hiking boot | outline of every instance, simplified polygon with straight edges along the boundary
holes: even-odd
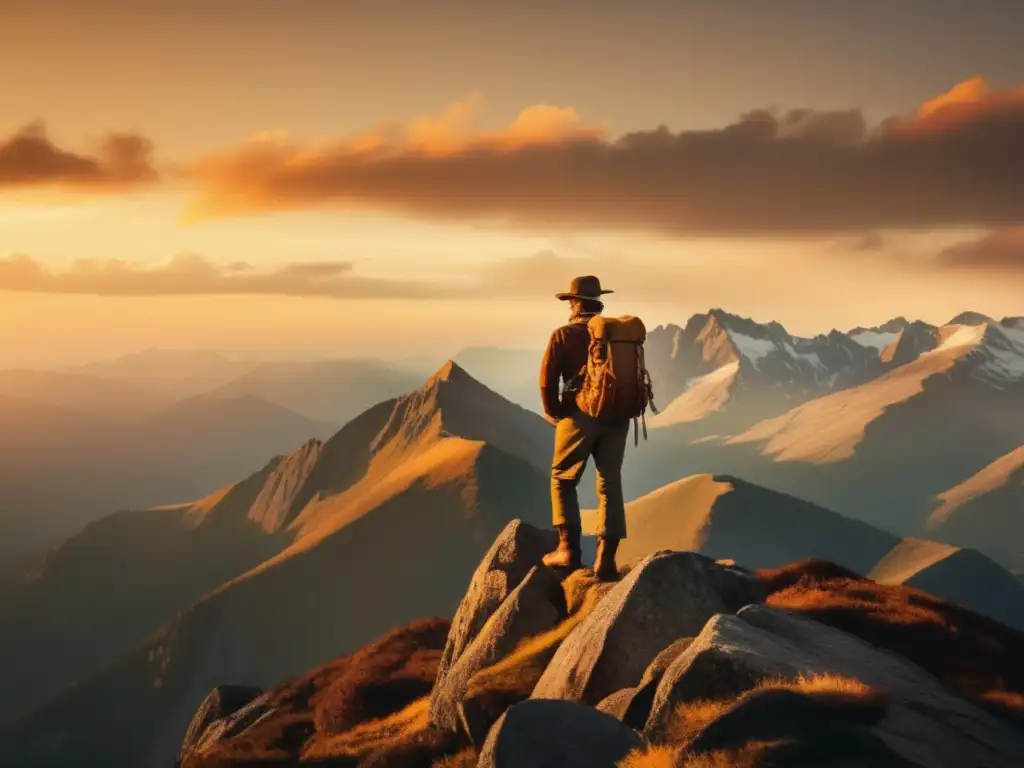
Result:
[[[580,542],[581,530],[578,526],[556,525],[559,536],[558,547],[542,557],[542,562],[546,567],[573,570],[582,569],[581,551]]]
[[[594,570],[597,580],[606,582],[618,580],[618,570],[615,561],[616,552],[619,543],[618,539],[600,537],[598,542]]]

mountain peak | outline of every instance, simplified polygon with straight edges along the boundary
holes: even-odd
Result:
[[[397,399],[386,424],[374,439],[372,449],[375,453],[390,445],[392,450],[417,450],[439,439],[454,437],[487,443],[534,464],[547,464],[550,447],[550,427],[536,414],[508,400],[476,379],[453,360],[447,360],[427,381],[423,387]]]
[[[946,325],[962,325],[975,326],[985,324],[995,324],[996,322],[993,318],[981,313],[973,311],[966,311],[960,313],[949,321]]]
[[[1024,316],[1012,317],[1014,316],[1007,316],[1000,321],[1000,325],[1007,327],[1024,330]]]
[[[449,359],[429,378],[426,385],[428,388],[434,384],[441,381],[452,383],[467,381],[476,381],[466,371],[453,360]]]

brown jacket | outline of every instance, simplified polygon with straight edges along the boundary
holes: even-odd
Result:
[[[542,406],[547,415],[554,418],[562,418],[565,414],[565,406],[560,402],[559,383],[560,379],[566,384],[577,375],[587,361],[589,346],[589,334],[586,325],[592,314],[581,314],[553,332],[550,338],[542,360],[539,380]]]

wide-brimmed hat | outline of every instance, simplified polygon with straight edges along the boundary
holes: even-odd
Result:
[[[596,299],[602,295],[611,293],[615,291],[602,289],[599,279],[596,276],[590,275],[575,277],[571,282],[568,292],[555,294],[556,298],[563,301],[571,299]]]

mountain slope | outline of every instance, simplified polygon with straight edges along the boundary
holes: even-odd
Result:
[[[321,444],[312,440],[292,454],[276,458],[247,479],[192,504],[115,513],[90,524],[47,556],[8,594],[0,599],[0,657],[19,659],[19,664],[0,668],[0,720],[40,703],[103,663],[137,645],[169,618],[205,593],[278,552],[290,542],[276,524],[295,489],[315,461]]]
[[[277,554],[212,591],[133,652],[51,701],[27,720],[43,745],[58,733],[64,734],[58,750],[48,759],[37,753],[37,764],[73,764],[76,755],[89,755],[108,765],[166,765],[192,710],[224,673],[269,684],[356,647],[396,624],[424,613],[451,614],[477,562],[507,521],[528,512],[536,523],[549,526],[546,473],[540,468],[548,461],[550,427],[536,415],[502,399],[449,362],[417,392],[371,409],[324,444],[313,467],[273,518],[293,539]],[[116,749],[100,734],[115,721],[131,733],[131,746]]]
[[[850,519],[802,500],[725,475],[701,474],[676,481],[627,504],[627,538],[619,545],[622,562],[633,561],[664,548],[698,551],[711,557],[732,559],[751,568],[771,568],[796,560],[822,557],[864,575],[888,551],[899,542],[898,538],[857,520]],[[594,511],[588,510],[584,517],[586,530],[593,530]]]
[[[914,539],[904,539],[882,558],[866,576],[879,583],[914,587],[961,604],[1018,629],[1024,629],[1024,584],[1008,571],[974,550],[963,549],[933,541]]]
[[[1024,450],[1024,445],[1007,453],[961,483],[938,495],[939,504],[928,519],[927,529],[932,536],[986,552],[1015,570],[1024,570]]]

